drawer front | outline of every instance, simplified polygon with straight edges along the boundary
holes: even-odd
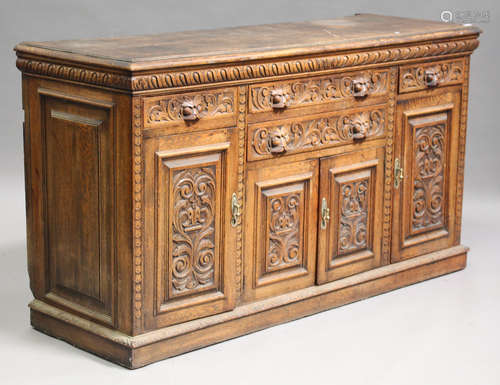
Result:
[[[461,84],[465,77],[465,58],[460,58],[448,60],[407,65],[400,67],[399,86],[399,93],[404,93],[442,86]]]
[[[219,89],[162,96],[148,97],[144,99],[144,126],[145,130],[152,129],[167,128],[172,129],[177,128],[195,130],[202,126],[204,128],[212,128],[227,127],[235,125],[237,112],[238,96],[236,87]]]
[[[339,155],[322,159],[320,166],[320,215],[318,229],[318,263],[317,282],[321,284],[348,276],[380,266],[382,262],[382,216],[384,169],[384,147],[377,147]]]
[[[318,160],[283,164],[276,166],[252,169],[248,171],[247,190],[245,246],[246,250],[244,289],[244,301],[251,301],[281,294],[313,285],[315,280],[318,166]]]
[[[286,154],[298,153],[379,138],[384,136],[386,131],[387,113],[387,105],[382,105],[369,106],[345,111],[317,114],[302,118],[251,124],[248,129],[249,133],[247,155],[249,161],[270,158]]]
[[[332,110],[332,104],[337,105],[337,109],[349,107],[354,103],[363,104],[371,104],[380,97],[388,96],[389,90],[389,76],[390,69],[351,72],[311,78],[264,83],[250,86],[249,95],[249,121],[281,119],[294,110],[307,109],[307,113],[318,112]],[[296,111],[300,115],[305,111]]]

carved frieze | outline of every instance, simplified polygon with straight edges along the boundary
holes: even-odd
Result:
[[[399,88],[400,92],[407,92],[419,90],[440,85],[458,84],[462,82],[465,76],[464,67],[464,59],[461,58],[456,60],[433,63],[424,63],[406,66],[401,67]]]
[[[219,67],[154,73],[137,75],[119,74],[85,68],[77,65],[52,63],[39,59],[19,57],[16,63],[18,68],[24,72],[107,87],[137,91],[164,89],[256,79],[295,74],[307,73],[372,64],[383,63],[427,57],[433,57],[464,52],[471,52],[480,44],[476,38],[462,40],[421,44],[412,46],[375,49],[369,51],[337,54],[326,56],[288,60],[272,61],[265,63],[233,64]]]
[[[222,91],[205,92],[193,94],[186,94],[176,95],[154,98],[146,98],[144,102],[145,127],[155,126],[157,124],[176,122],[181,122],[185,120],[184,111],[184,107],[188,102],[196,113],[196,118],[204,119],[227,115],[232,115],[235,111],[235,92],[232,90],[220,90]]]
[[[351,67],[362,65],[382,63],[390,63],[396,61],[435,56],[446,55],[463,52],[471,52],[479,45],[479,41],[474,38],[472,39],[435,43],[429,43],[405,47],[398,47],[378,49],[362,52],[336,54],[327,56],[260,63],[255,63],[197,70],[173,72],[151,75],[140,75],[132,77],[132,89],[136,91],[152,89],[182,87],[192,85],[209,84],[222,82],[264,78],[286,75],[305,73]]]
[[[272,156],[271,154],[300,152],[313,148],[319,148],[352,142],[358,138],[360,139],[378,137],[384,135],[386,120],[386,111],[384,106],[353,112],[337,113],[333,115],[319,118],[291,121],[281,124],[258,124],[250,127],[249,160]]]
[[[333,75],[324,77],[302,80],[296,80],[285,82],[252,86],[250,89],[250,103],[249,108],[250,112],[260,112],[273,110],[273,94],[277,92],[283,95],[284,103],[287,108],[291,108],[328,102],[339,101],[358,96],[362,97],[368,95],[382,95],[388,93],[388,76],[389,70],[381,71],[367,71],[353,74]]]

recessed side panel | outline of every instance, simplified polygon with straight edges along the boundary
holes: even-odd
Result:
[[[45,174],[46,214],[46,226],[47,250],[49,273],[47,298],[60,304],[101,320],[107,323],[111,322],[111,314],[113,254],[113,225],[114,221],[113,202],[113,118],[111,106],[90,104],[73,100],[69,101],[58,95],[53,96],[41,90],[43,117],[43,154]]]

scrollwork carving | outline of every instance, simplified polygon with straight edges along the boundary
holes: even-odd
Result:
[[[464,63],[463,59],[459,59],[459,60],[436,63],[428,63],[417,65],[403,67],[401,72],[400,81],[400,91],[405,92],[417,90],[442,84],[459,83],[463,81],[464,75]]]
[[[444,224],[444,183],[445,147],[446,125],[443,123],[430,126],[421,127],[416,130],[414,154],[414,167],[413,194],[412,227],[413,231],[420,231],[424,229],[440,226]]]
[[[375,137],[383,134],[385,126],[385,109],[380,108],[368,111],[364,111],[308,120],[287,123],[280,125],[254,128],[252,136],[252,149],[254,158],[284,152],[296,152],[311,148],[320,147],[350,142],[359,134],[358,139],[366,137]]]
[[[230,91],[226,92],[202,93],[192,95],[190,94],[166,97],[161,99],[145,100],[145,106],[146,124],[152,124],[176,121],[181,121],[185,119],[184,109],[188,104],[195,111],[198,118],[203,118],[234,113],[234,93]]]
[[[299,192],[287,195],[273,197],[269,200],[270,210],[269,228],[268,251],[266,265],[266,270],[269,272],[295,265],[301,262],[300,247],[300,207],[302,200],[302,196]]]
[[[215,260],[215,215],[216,211],[215,202],[216,179],[214,166],[176,171],[173,177],[173,194],[172,247],[172,296],[188,294],[197,289],[209,286],[214,283]]]
[[[359,74],[336,76],[334,75],[315,79],[303,80],[296,80],[291,82],[251,87],[250,96],[250,111],[255,112],[270,111],[275,107],[274,98],[277,91],[281,95],[286,95],[286,102],[284,102],[288,108],[296,107],[302,105],[315,104],[340,100],[351,97],[364,96],[368,94],[383,94],[387,92],[388,70],[383,71],[370,71]],[[355,85],[360,88],[357,92]]]
[[[338,251],[340,256],[341,255],[367,248],[368,230],[368,214],[369,190],[370,186],[369,179],[366,179],[345,183],[340,186],[341,202],[341,208],[339,226]]]

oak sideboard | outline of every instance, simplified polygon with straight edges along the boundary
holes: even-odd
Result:
[[[165,358],[464,268],[468,249],[460,243],[470,56],[477,47],[480,30],[473,26],[363,14],[338,19],[104,39],[21,43],[15,47],[23,92],[28,268],[33,300],[30,305],[32,327],[126,367],[136,368]]]

